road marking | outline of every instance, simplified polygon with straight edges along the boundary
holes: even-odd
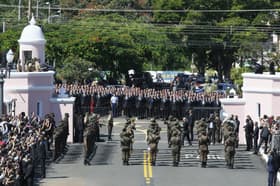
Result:
[[[153,176],[151,162],[151,157],[150,153],[145,150],[143,155],[144,157],[143,161],[144,175],[145,180],[147,185],[150,185],[152,176]]]
[[[153,176],[151,162],[150,164],[151,160],[151,154],[149,151],[148,156],[148,171],[149,175],[148,173],[149,177],[150,178],[154,177]]]
[[[218,160],[224,160],[224,158],[219,155],[213,155],[209,154],[211,155],[207,155],[207,159]],[[185,154],[185,158],[188,159],[192,159],[192,158],[196,159],[200,159],[200,155],[198,154]]]
[[[145,178],[149,177],[147,175],[147,161],[146,157],[147,155],[145,150],[144,152],[144,157],[143,161],[144,169],[144,178]]]

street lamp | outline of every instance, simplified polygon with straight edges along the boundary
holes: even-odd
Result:
[[[5,74],[4,76],[3,71],[1,68],[0,79],[0,114],[2,117],[3,111],[3,107],[4,99],[3,101],[4,94],[3,87]]]
[[[10,48],[6,55],[7,64],[7,68],[6,71],[8,70],[8,77],[10,77],[10,72],[13,66],[14,54],[12,50]]]
[[[3,72],[3,68],[1,68],[0,79],[0,115],[2,118],[3,112],[4,97],[3,84],[4,86],[4,80],[5,74]]]
[[[15,55],[14,54],[11,48],[7,53],[6,56],[7,64],[6,75],[7,73],[7,69],[8,71],[8,75],[9,73],[8,77],[10,77],[11,70],[13,67],[13,63]]]
[[[48,5],[48,23],[50,23],[50,18],[51,20],[50,14],[51,6],[50,2],[46,2],[46,5]]]

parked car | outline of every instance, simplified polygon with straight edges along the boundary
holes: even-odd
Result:
[[[217,91],[220,92],[227,92],[225,91],[232,89],[230,88],[235,88],[234,85],[235,84],[229,83],[218,83],[217,87]]]

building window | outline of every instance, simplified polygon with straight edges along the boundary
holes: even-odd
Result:
[[[32,59],[32,51],[23,51],[24,56],[24,60],[26,64],[27,63],[31,61]]]
[[[40,116],[41,118],[42,114],[42,103],[39,101],[38,100],[36,107],[36,112],[37,116]]]
[[[257,103],[257,112],[259,119],[261,116],[261,104],[259,103]]]

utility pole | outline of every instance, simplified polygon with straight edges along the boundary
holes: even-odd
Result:
[[[38,14],[39,4],[39,0],[37,0],[36,11],[36,17],[38,20]]]
[[[3,32],[5,32],[6,26],[5,20],[4,22],[3,20],[2,31]]]
[[[28,2],[28,22],[31,18],[32,4],[32,1],[30,0]]]
[[[18,3],[18,21],[20,21],[21,17],[21,0],[19,0]]]

